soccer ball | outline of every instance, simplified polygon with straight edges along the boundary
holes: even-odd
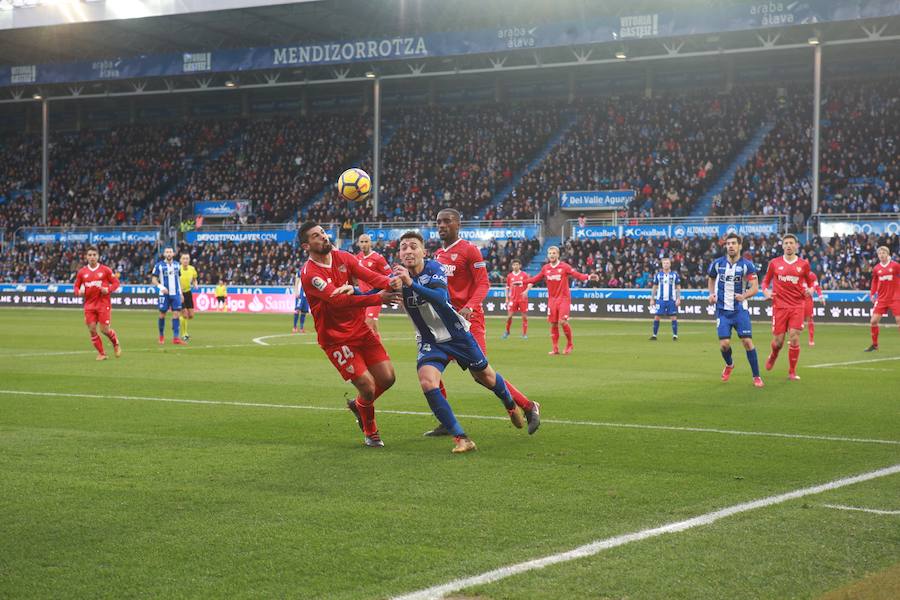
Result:
[[[337,189],[340,195],[345,199],[349,201],[357,201],[365,199],[370,193],[372,184],[369,175],[361,169],[357,168],[352,168],[343,172],[339,178],[337,184]]]

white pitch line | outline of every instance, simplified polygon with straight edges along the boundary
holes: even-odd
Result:
[[[650,430],[744,436],[855,443],[862,443],[900,446],[900,440],[893,440],[771,432],[762,432],[708,428],[675,426],[553,419],[543,419],[541,423],[572,426],[589,426],[611,428]],[[345,408],[289,404],[261,403],[176,398],[116,395],[106,395],[0,389],[0,394],[28,396],[141,401],[172,403],[265,408],[345,412]],[[393,410],[378,410],[379,414],[405,415],[431,417],[432,412]],[[459,414],[457,418],[508,422],[508,417]]]
[[[817,364],[806,366],[809,368],[818,368],[835,367],[849,365],[864,364],[888,361],[900,360],[900,356],[893,356],[891,357],[886,357],[874,359],[861,360],[841,362]]]
[[[900,473],[900,463],[892,466],[773,496],[735,505],[684,520],[671,523],[657,527],[595,541],[568,551],[495,569],[475,576],[456,579],[446,583],[403,595],[395,596],[393,600],[433,600],[442,598],[447,594],[475,586],[487,584],[519,574],[578,559],[593,556],[603,551],[646,539],[669,533],[675,533],[710,524],[730,516],[841,488],[863,482]]]
[[[900,510],[882,510],[848,506],[844,505],[822,504],[823,507],[840,510],[851,511],[855,511],[881,515],[900,515]]]

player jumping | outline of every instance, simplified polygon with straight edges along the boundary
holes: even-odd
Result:
[[[370,235],[366,234],[361,234],[358,239],[358,244],[360,251],[356,256],[362,265],[368,269],[387,276],[391,274],[391,270],[384,257],[380,254],[372,250],[372,243]],[[367,307],[365,315],[367,324],[376,336],[379,336],[378,327],[378,320],[382,309],[381,305]],[[371,289],[365,282],[359,281],[358,286],[362,292],[366,292]]]
[[[870,296],[873,302],[870,323],[872,344],[864,351],[869,352],[878,351],[879,324],[881,319],[890,310],[893,314],[896,323],[900,328],[900,290],[898,290],[898,281],[900,281],[900,263],[892,260],[889,248],[885,246],[881,246],[876,250],[879,261],[872,270],[872,281],[870,291]]]
[[[159,344],[165,344],[165,322],[166,314],[170,308],[172,313],[173,345],[184,345],[180,335],[180,312],[182,308],[182,295],[180,281],[180,265],[173,260],[174,254],[173,248],[166,247],[163,254],[164,259],[155,264],[152,274],[152,285],[157,286],[159,295],[158,302],[159,316],[158,320]]]
[[[567,341],[564,353],[568,355],[573,351],[573,335],[569,322],[571,299],[569,284],[569,276],[584,282],[589,279],[596,282],[600,278],[595,274],[587,275],[577,271],[567,263],[559,260],[561,250],[556,246],[549,246],[547,253],[548,262],[544,264],[540,272],[528,280],[528,284],[533,285],[545,278],[548,291],[548,320],[550,324],[551,332],[552,349],[549,355],[559,355],[559,337],[560,321]]]
[[[804,301],[804,316],[808,332],[808,346],[815,346],[814,335],[815,330],[814,313],[814,303],[813,296],[807,295]],[[817,294],[824,307],[826,301],[825,296],[819,284],[815,272],[811,275],[815,281],[813,288],[814,295]]]
[[[84,295],[84,307],[85,323],[90,333],[91,342],[98,352],[97,361],[107,360],[102,341],[97,332],[97,327],[99,322],[101,332],[108,338],[113,345],[114,353],[117,358],[121,356],[121,347],[116,332],[110,328],[111,310],[111,301],[110,296],[119,286],[119,281],[110,268],[99,263],[99,251],[95,246],[87,247],[85,257],[88,263],[77,272],[74,288],[75,296]]]
[[[447,277],[441,264],[433,260],[425,260],[425,245],[423,237],[418,232],[406,232],[400,239],[399,257],[403,265],[395,265],[394,273],[402,283],[403,304],[416,329],[418,346],[417,371],[422,390],[435,416],[455,439],[454,453],[462,453],[477,449],[475,445],[467,436],[455,417],[440,387],[443,372],[452,358],[463,369],[469,371],[475,381],[494,392],[507,410],[515,426],[522,427],[522,417],[503,377],[490,366],[486,357],[469,330],[471,325],[450,303]],[[529,427],[529,434],[537,429],[536,422],[534,427]]]
[[[389,357],[380,340],[365,323],[365,306],[399,301],[401,295],[395,290],[401,286],[399,280],[392,281],[387,276],[365,269],[352,254],[334,249],[324,229],[314,222],[307,222],[300,227],[299,234],[302,248],[310,254],[301,271],[302,284],[308,298],[318,336],[318,342],[345,381],[349,380],[358,391],[358,396],[347,403],[364,434],[364,445],[371,447],[383,447],[375,417],[374,401],[394,384],[395,374]],[[351,276],[383,291],[379,293],[354,294]]]
[[[649,340],[656,341],[660,323],[660,316],[668,316],[671,322],[673,341],[678,341],[678,322],[677,317],[681,294],[680,275],[675,272],[671,271],[671,258],[662,258],[661,263],[662,269],[654,276],[650,301],[650,309],[654,314],[653,333]]]
[[[180,281],[183,299],[183,309],[182,314],[184,318],[182,325],[182,340],[189,341],[188,325],[189,321],[193,319],[194,315],[193,293],[196,291],[198,283],[198,274],[195,268],[190,263],[190,256],[188,252],[182,252],[180,256]]]
[[[513,271],[507,275],[506,284],[506,300],[508,316],[506,323],[506,328],[502,339],[507,339],[509,336],[513,317],[516,313],[520,313],[522,317],[522,339],[527,339],[528,320],[527,316],[528,310],[528,291],[531,287],[528,283],[529,275],[521,270],[521,261],[518,259],[514,259],[511,264]]]
[[[752,262],[741,257],[742,240],[737,234],[731,233],[725,239],[726,256],[720,257],[711,263],[708,274],[709,303],[716,305],[716,322],[721,354],[725,362],[725,367],[721,376],[723,383],[728,381],[734,368],[731,345],[731,329],[736,330],[744,348],[752,372],[754,386],[763,388],[764,384],[760,376],[757,353],[752,340],[752,331],[747,299],[756,295],[759,289],[757,270]]]
[[[789,340],[789,380],[795,381],[800,379],[796,372],[800,351],[799,337],[804,325],[804,309],[805,297],[812,295],[815,280],[808,262],[797,255],[798,240],[795,235],[788,233],[782,237],[783,256],[774,258],[769,262],[763,282],[763,293],[766,298],[772,300],[773,317],[771,351],[765,364],[766,370],[772,369],[783,346],[786,332]]]
[[[302,273],[298,272],[295,279],[294,289],[295,303],[293,318],[293,324],[292,333],[298,333],[305,334],[305,322],[309,309],[309,303],[302,285],[301,274]],[[298,327],[298,319],[299,321],[299,330]]]

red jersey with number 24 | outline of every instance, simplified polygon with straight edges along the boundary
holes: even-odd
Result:
[[[811,270],[810,264],[804,259],[798,257],[792,262],[786,261],[782,255],[773,259],[769,262],[766,274],[763,281],[763,288],[767,288],[772,285],[773,308],[804,308],[807,288],[816,285],[817,281]]]

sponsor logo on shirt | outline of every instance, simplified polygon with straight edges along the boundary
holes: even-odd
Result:
[[[314,277],[312,281],[313,286],[320,291],[323,291],[327,285],[327,284],[322,278],[318,277]]]

